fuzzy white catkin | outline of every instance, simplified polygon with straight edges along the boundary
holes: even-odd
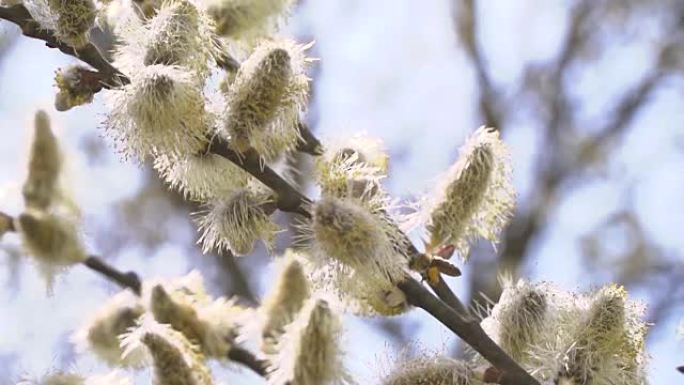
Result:
[[[481,381],[477,380],[472,371],[465,362],[459,361],[448,357],[438,356],[426,356],[408,360],[400,360],[396,365],[395,369],[390,372],[382,381],[382,385],[474,385],[481,384]]]
[[[404,271],[403,260],[399,258],[392,246],[392,241],[383,229],[384,223],[362,206],[351,200],[345,200],[332,197],[324,197],[313,205],[313,216],[309,228],[312,254],[322,262],[331,260],[360,272],[375,276],[379,279],[398,281],[403,278]]]
[[[278,339],[282,334],[286,325],[292,322],[310,295],[310,285],[300,257],[293,250],[288,250],[279,262],[279,272],[274,286],[264,300],[259,310],[265,317],[261,333],[262,343],[261,348],[263,352],[270,354],[275,353]]]
[[[192,73],[179,66],[149,65],[131,74],[131,83],[120,89],[107,92],[107,101],[109,112],[105,125],[106,131],[115,141],[125,156],[140,159],[162,153],[174,156],[185,156],[201,152],[207,142],[208,123],[201,86]]]
[[[253,250],[255,242],[261,240],[269,249],[279,229],[277,225],[271,221],[265,206],[272,204],[272,197],[265,187],[257,182],[251,182],[248,186],[239,190],[224,198],[209,203],[204,211],[199,213],[196,218],[201,235],[199,240],[205,253],[215,248],[230,250],[237,255],[247,255]]]
[[[48,288],[50,288],[55,274],[61,270],[84,261],[87,257],[85,250],[81,242],[75,225],[70,219],[30,209],[19,215],[17,222],[23,245],[27,252],[36,259],[39,264],[39,268],[44,275],[48,282]]]
[[[274,160],[278,156],[295,148],[300,137],[298,125],[300,112],[305,108],[310,81],[304,72],[307,61],[304,52],[307,46],[299,45],[289,40],[274,40],[261,42],[247,60],[243,62],[227,93],[227,102],[224,119],[224,129],[231,139],[232,147],[241,152],[253,148],[268,161]]]
[[[46,112],[39,110],[35,116],[35,127],[34,134],[29,155],[28,168],[28,175],[22,189],[24,200],[26,207],[41,210],[47,210],[60,194],[58,185],[63,163],[63,158],[57,140],[50,127],[49,117]]]
[[[184,66],[193,69],[195,73],[206,76],[209,70],[208,62],[218,55],[211,31],[213,27],[211,19],[191,1],[186,0],[164,1],[157,13],[145,26],[147,33],[143,61],[145,65],[160,64]]]
[[[91,28],[94,26],[97,13],[95,3],[91,0],[25,0],[24,4],[34,19],[45,29],[52,30],[57,38],[63,42],[68,44],[77,49],[81,48],[89,43],[89,36]]]
[[[206,0],[208,12],[216,23],[216,31],[219,35],[242,40],[255,38],[267,33],[278,23],[278,19],[284,16],[292,5],[293,0]]]
[[[326,152],[316,160],[316,182],[319,186],[323,195],[329,195],[341,198],[353,198],[375,211],[386,210],[389,197],[383,189],[381,182],[387,175],[389,158],[382,145],[382,140],[364,135],[355,135],[350,138],[326,141]]]
[[[114,366],[139,366],[143,357],[130,354],[125,360],[122,356],[123,350],[120,345],[120,336],[126,333],[128,329],[136,325],[136,320],[145,313],[145,308],[139,298],[129,291],[125,290],[113,296],[78,330],[72,335],[72,340],[75,344],[79,352],[91,351],[99,358],[108,364]]]
[[[548,296],[552,293],[545,285],[534,285],[528,282],[521,280],[516,283],[507,278],[503,282],[503,291],[498,302],[492,309],[491,313],[483,322],[483,327],[498,344],[517,362],[521,364],[531,364],[533,352],[536,345],[542,343],[547,338],[551,339],[554,337],[549,333],[555,333],[548,326],[551,320],[550,307]]]
[[[342,326],[338,316],[325,300],[312,297],[307,303],[294,321],[286,327],[285,334],[281,337],[278,348],[278,354],[271,359],[273,366],[268,380],[270,385],[284,385],[288,383],[302,385],[328,385],[349,383],[350,379],[343,365],[343,352],[341,348],[339,339],[342,332]]]
[[[510,218],[514,204],[514,191],[511,184],[511,175],[509,156],[505,144],[500,140],[498,130],[481,126],[471,136],[460,150],[458,161],[452,166],[425,205],[426,226],[430,234],[429,248],[434,249],[447,244],[454,244],[463,259],[467,259],[470,243],[475,237],[483,237],[493,243],[497,242],[499,234]]]
[[[645,383],[644,370],[645,357],[644,352],[646,325],[641,319],[642,309],[627,300],[627,293],[624,288],[614,285],[609,285],[598,290],[587,299],[588,303],[581,311],[571,340],[566,343],[569,348],[558,377],[581,383],[591,382],[599,384],[618,383],[628,385],[639,385]]]
[[[402,243],[392,237],[396,227],[390,227],[390,223],[372,212],[354,199],[341,199],[325,196],[313,205],[312,212],[313,218],[301,225],[301,239],[297,240],[306,248],[305,255],[308,261],[311,281],[317,288],[335,294],[348,311],[358,314],[369,315],[373,314],[394,315],[401,313],[408,309],[403,293],[394,286],[406,275],[407,260],[394,247]]]
[[[212,379],[203,357],[196,347],[189,342],[180,332],[174,330],[168,325],[157,323],[150,315],[146,315],[141,318],[137,327],[124,336],[121,343],[125,348],[124,355],[133,354],[136,350],[143,349],[149,355],[154,372],[153,381],[154,385],[212,385]]]
[[[154,165],[163,179],[173,188],[183,193],[186,198],[201,201],[216,199],[227,196],[234,192],[246,187],[250,178],[249,174],[231,162],[215,154],[206,154],[188,155],[181,157],[175,157],[162,154],[155,158]]]
[[[237,335],[237,318],[243,309],[230,302],[220,299],[207,304],[184,301],[178,297],[174,298],[160,285],[156,285],[151,292],[149,307],[157,322],[168,324],[176,330],[180,332],[191,342],[200,348],[205,355],[222,358],[227,354],[232,342]]]

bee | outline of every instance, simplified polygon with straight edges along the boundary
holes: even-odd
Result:
[[[448,261],[453,255],[455,248],[454,244],[449,244],[440,247],[434,251],[427,248],[425,253],[420,253],[411,261],[410,268],[422,274],[424,279],[428,281],[432,285],[436,285],[440,279],[440,274],[444,274],[448,276],[457,277],[461,275],[460,269]]]

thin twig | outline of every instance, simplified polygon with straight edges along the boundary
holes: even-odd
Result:
[[[249,150],[243,153],[239,153],[231,149],[228,143],[224,140],[220,138],[215,138],[211,143],[208,150],[211,153],[224,157],[246,171],[275,192],[277,196],[276,206],[280,211],[295,213],[310,219],[311,216],[306,207],[310,205],[312,201],[300,193],[272,169],[266,165],[259,155],[253,150]]]
[[[124,288],[131,289],[137,296],[141,295],[142,284],[138,274],[132,271],[125,273],[110,265],[98,256],[90,255],[82,262],[85,266],[111,281]],[[266,378],[268,374],[266,362],[258,359],[254,354],[247,350],[238,346],[232,346],[226,357],[230,360],[242,364],[261,376]],[[15,222],[13,217],[3,212],[0,212],[0,219],[4,220],[7,219],[11,223]],[[18,230],[13,226],[9,226],[6,231],[11,232],[15,232]]]
[[[487,335],[476,320],[465,318],[433,295],[418,282],[410,277],[397,285],[406,295],[409,303],[426,311],[438,320],[472,347],[500,371],[500,385],[520,385],[524,384],[531,385],[539,385],[539,382],[524,370]]]
[[[22,4],[9,7],[0,7],[0,18],[11,22],[17,25],[25,36],[45,41],[46,45],[51,48],[56,48],[68,55],[75,57],[88,64],[102,73],[104,79],[103,84],[106,88],[117,87],[122,84],[126,84],[131,81],[122,73],[107,61],[95,45],[89,43],[85,46],[77,50],[57,39],[52,32],[41,27],[31,16],[27,9]]]
[[[104,276],[109,280],[114,282],[123,288],[130,288],[136,295],[140,296],[142,286],[140,278],[135,272],[131,271],[124,273],[120,271],[108,264],[102,259],[96,256],[91,255],[82,263],[87,267],[94,271],[95,271]]]
[[[265,378],[268,376],[268,366],[266,361],[258,359],[253,353],[243,348],[236,346],[232,346],[228,352],[227,357],[232,361],[240,363],[247,367],[257,374]]]

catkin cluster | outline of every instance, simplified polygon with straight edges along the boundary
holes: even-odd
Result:
[[[533,284],[523,281],[516,282],[505,281],[503,294],[488,316],[482,322],[483,328],[508,354],[542,382],[582,384],[611,384],[640,385],[645,383],[644,365],[646,360],[644,349],[646,325],[641,319],[643,310],[639,305],[628,300],[625,289],[614,285],[605,286],[589,293],[575,294],[562,291],[547,283]]]
[[[505,144],[500,140],[498,131],[492,128],[481,127],[471,136],[460,150],[458,160],[441,179],[437,186],[425,200],[419,215],[421,219],[419,223],[427,228],[429,235],[428,250],[435,250],[444,245],[454,245],[463,259],[467,260],[471,242],[479,236],[493,243],[497,243],[499,234],[510,218],[514,205],[514,191],[511,185],[511,175],[509,156]]]
[[[212,299],[206,292],[201,274],[194,271],[185,276],[174,280],[152,280],[143,282],[142,296],[138,297],[128,291],[123,291],[115,295],[100,309],[73,335],[72,339],[81,352],[91,351],[104,361],[112,365],[128,367],[137,367],[144,364],[145,350],[129,348],[127,352],[120,343],[122,336],[145,325],[164,325],[174,331],[174,339],[182,339],[183,346],[192,346],[192,351],[203,357],[224,358],[237,338],[239,324],[246,310],[231,300],[223,298]],[[146,323],[140,320],[145,317],[150,318]],[[143,337],[137,334],[137,338]]]
[[[25,0],[24,4],[34,19],[39,23],[42,28],[52,31],[56,38],[78,50],[89,43],[90,31],[95,24],[97,13],[95,2],[92,0]]]
[[[27,177],[22,188],[25,210],[16,219],[15,227],[19,232],[26,252],[35,259],[41,272],[47,280],[50,289],[55,274],[75,264],[83,262],[88,256],[80,238],[78,227],[78,211],[66,194],[62,183],[64,163],[63,155],[56,137],[51,128],[48,116],[44,111],[38,111],[35,116],[34,133],[29,153]]]

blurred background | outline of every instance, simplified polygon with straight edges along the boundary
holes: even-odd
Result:
[[[312,55],[321,59],[312,69],[313,86],[308,122],[320,138],[364,132],[383,138],[392,157],[388,189],[398,197],[412,198],[424,193],[457,157],[458,149],[468,134],[483,123],[498,127],[511,148],[519,207],[496,249],[484,243],[477,246],[461,277],[447,281],[462,298],[481,303],[498,298],[497,274],[505,271],[536,280],[550,280],[569,290],[586,290],[612,281],[626,286],[632,296],[648,304],[645,317],[653,324],[648,340],[651,384],[679,384],[684,378],[675,368],[684,363],[684,341],[674,335],[684,316],[684,3],[680,0],[523,0],[517,1],[433,0],[300,0],[286,31],[302,42],[316,40]],[[99,128],[105,114],[98,95],[94,103],[59,114],[54,108],[53,71],[76,60],[20,35],[12,24],[0,22],[0,210],[14,215],[22,212],[21,189],[35,109],[46,109],[69,157],[69,184],[83,212],[83,229],[91,251],[123,270],[136,270],[143,278],[178,276],[199,268],[214,295],[239,296],[244,304],[256,303],[270,286],[273,270],[262,247],[252,256],[203,255],[195,243],[198,237],[188,215],[199,208],[165,189],[149,166],[121,163]],[[69,341],[71,332],[118,288],[80,266],[59,277],[51,297],[30,261],[21,256],[18,239],[10,233],[0,242],[0,384],[12,384],[21,374],[39,375],[54,368],[96,373],[107,369],[90,356],[77,354]],[[386,319],[345,318],[348,365],[359,383],[375,383],[399,349],[434,349],[452,355],[463,354],[458,341],[443,326],[416,309],[407,315]],[[263,380],[237,367],[214,365],[216,381],[226,384],[260,384]],[[287,232],[278,238],[277,252],[284,250],[290,240]],[[310,157],[295,158],[298,168],[310,167]],[[305,172],[297,182],[312,195]],[[287,227],[293,218],[279,214],[278,220]],[[149,374],[139,372],[135,382],[144,384]]]

